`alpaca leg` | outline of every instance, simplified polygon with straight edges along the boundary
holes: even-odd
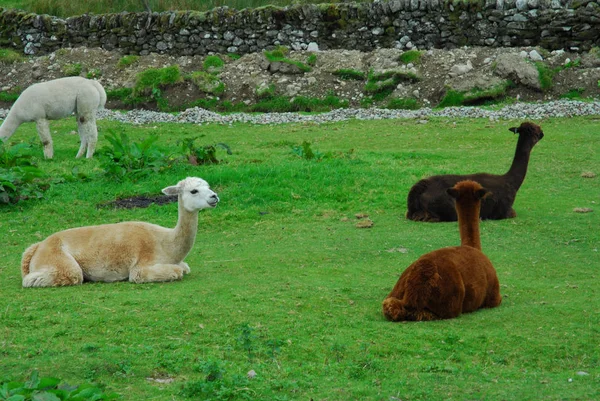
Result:
[[[183,270],[183,274],[189,274],[191,270],[188,264],[184,262],[180,262],[179,265]]]
[[[130,270],[129,279],[130,282],[139,283],[158,282],[173,281],[182,279],[184,273],[184,269],[181,265],[167,264],[157,264],[152,266],[136,266]]]
[[[81,145],[76,157],[79,158],[83,155],[84,151],[87,149],[86,158],[90,158],[93,156],[97,142],[97,129],[95,117],[93,114],[88,114],[84,115],[77,115],[78,129],[81,141]]]
[[[402,300],[392,297],[387,297],[383,303],[383,312],[387,319],[391,321],[424,321],[439,320],[440,318],[429,310],[423,309],[419,310],[407,307],[406,303]]]
[[[49,128],[49,122],[46,118],[41,118],[36,121],[36,125],[39,136],[43,146],[43,150],[45,158],[49,159],[53,158],[53,144]]]
[[[32,259],[30,266],[30,272],[23,276],[22,283],[23,287],[41,287],[62,286],[77,285],[83,283],[83,273],[81,268],[74,258],[69,254],[63,251],[60,246],[49,246],[38,250]]]

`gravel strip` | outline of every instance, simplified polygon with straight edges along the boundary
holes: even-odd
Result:
[[[536,120],[552,117],[568,117],[590,115],[600,115],[600,101],[588,102],[560,100],[543,103],[518,103],[509,105],[497,110],[491,110],[474,107],[451,107],[435,110],[428,108],[416,110],[362,109],[338,109],[329,112],[309,115],[297,113],[272,113],[252,114],[242,113],[220,114],[196,107],[189,109],[177,114],[165,113],[146,110],[134,110],[124,113],[117,111],[105,109],[98,112],[98,118],[134,124],[143,124],[163,122],[201,124],[217,123],[222,124],[244,123],[261,124],[312,123],[319,124],[342,121],[353,119],[362,120],[405,119],[424,119],[430,117],[469,118],[486,118],[492,120],[521,120],[525,119]],[[0,109],[0,118],[4,119],[9,111],[5,109]]]

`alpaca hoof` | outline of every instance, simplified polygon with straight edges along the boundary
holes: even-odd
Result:
[[[391,321],[397,321],[402,320],[402,316],[404,315],[404,309],[401,301],[395,298],[390,297],[384,300],[382,305],[383,309],[383,313],[386,318]]]

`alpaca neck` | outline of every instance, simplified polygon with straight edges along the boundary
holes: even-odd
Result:
[[[21,124],[22,122],[16,117],[14,113],[9,112],[8,116],[6,118],[3,123],[0,127],[0,138],[7,139],[11,137],[16,130]]]
[[[461,246],[469,246],[481,250],[481,246],[479,226],[480,202],[475,205],[457,205],[458,222],[461,242]]]
[[[185,258],[192,248],[194,244],[198,225],[198,211],[192,212],[187,211],[183,206],[181,199],[179,199],[178,208],[178,222],[172,233],[172,243],[171,251],[174,259],[181,261]]]
[[[505,176],[513,187],[515,191],[519,189],[525,178],[528,166],[532,145],[527,140],[520,136],[517,145],[514,158],[510,168]]]

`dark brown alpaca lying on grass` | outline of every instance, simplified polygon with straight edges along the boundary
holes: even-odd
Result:
[[[512,207],[519,189],[525,178],[531,150],[537,142],[543,138],[544,134],[539,126],[530,122],[524,122],[517,128],[509,128],[515,133],[519,134],[515,155],[511,167],[505,175],[495,175],[484,173],[479,173],[467,175],[442,175],[429,177],[418,182],[412,187],[408,195],[408,210],[406,216],[410,220],[431,222],[450,221],[456,221],[457,217],[453,201],[445,190],[463,180],[472,180],[479,183],[493,193],[482,202],[480,214],[480,219],[502,219],[516,217],[516,213]]]
[[[423,255],[403,272],[395,286],[383,303],[383,312],[387,319],[393,321],[416,321],[446,319],[456,317],[463,313],[471,312],[481,308],[490,308],[498,306],[501,302],[499,283],[495,269],[486,255],[481,252],[479,229],[479,211],[482,199],[489,195],[489,191],[475,181],[462,181],[446,191],[455,201],[461,241],[461,246],[443,248]]]

